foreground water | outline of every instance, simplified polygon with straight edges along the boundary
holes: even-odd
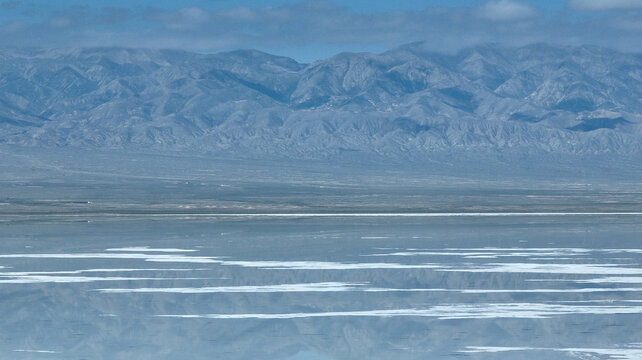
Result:
[[[0,359],[285,359],[295,360],[366,359],[642,359],[642,215],[556,215],[524,216],[514,215],[501,217],[474,216],[460,217],[179,217],[122,217],[11,219],[0,224]]]

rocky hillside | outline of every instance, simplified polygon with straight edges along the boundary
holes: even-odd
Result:
[[[422,157],[436,151],[497,151],[520,153],[542,152],[568,154],[639,153],[642,136],[642,56],[593,47],[554,47],[543,45],[509,48],[492,45],[472,48],[450,56],[424,51],[421,43],[414,43],[381,54],[345,53],[310,64],[300,64],[293,60],[251,50],[206,55],[183,52],[111,48],[72,50],[0,50],[0,144],[51,146],[80,146],[86,148],[149,148],[238,152],[303,157],[324,157],[350,152],[384,155]]]

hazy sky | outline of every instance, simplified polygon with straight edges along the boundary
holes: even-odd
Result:
[[[184,49],[201,52],[215,52],[243,48],[254,48],[276,54],[289,56],[304,62],[327,57],[342,51],[365,51],[380,52],[399,45],[415,41],[425,41],[427,47],[438,51],[453,52],[464,47],[490,42],[514,45],[541,42],[555,44],[591,44],[611,47],[625,51],[642,52],[642,0],[422,0],[391,1],[387,0],[320,1],[272,0],[257,1],[247,0],[109,0],[24,0],[0,1],[0,46],[69,47],[100,46],[117,46]]]

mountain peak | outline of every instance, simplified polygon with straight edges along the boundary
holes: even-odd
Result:
[[[636,152],[640,150],[642,110],[638,95],[642,92],[642,57],[593,47],[559,47],[542,44],[512,47],[489,44],[446,55],[427,51],[424,43],[411,43],[383,53],[344,53],[308,65],[253,49],[206,55],[179,51],[114,48],[43,50],[0,50],[0,144],[112,147],[153,147],[262,152],[322,157],[348,149],[369,153],[419,157],[450,149],[486,149],[490,151],[534,151],[567,153]]]

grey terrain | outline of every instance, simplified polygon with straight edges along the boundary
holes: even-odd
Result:
[[[495,45],[475,47],[449,56],[423,50],[422,43],[412,43],[381,54],[345,53],[309,64],[301,64],[289,58],[248,50],[206,55],[185,52],[114,48],[66,50],[1,50],[0,55],[0,144],[71,146],[90,148],[145,148],[236,153],[254,157],[267,155],[323,159],[360,155],[427,160],[436,152],[500,152],[515,154],[545,153],[566,154],[637,154],[640,150],[642,111],[642,56],[595,47],[555,47],[537,44],[513,49]]]

